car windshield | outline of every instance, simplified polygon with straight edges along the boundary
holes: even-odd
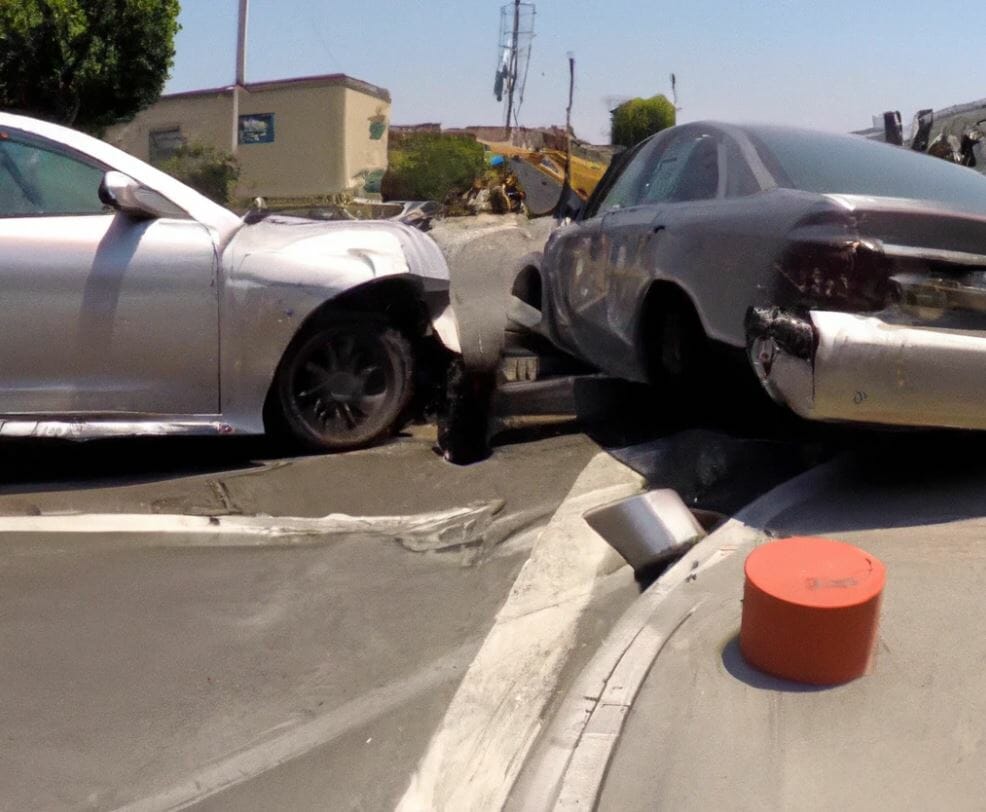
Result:
[[[761,155],[782,186],[813,192],[893,197],[943,202],[970,211],[986,215],[986,177],[971,169],[948,163],[924,154],[857,137],[783,128],[763,127],[749,131]]]

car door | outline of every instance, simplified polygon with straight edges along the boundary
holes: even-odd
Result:
[[[0,413],[97,416],[214,414],[218,412],[218,257],[211,231],[175,208],[175,216],[141,220],[108,209],[100,200],[98,190],[107,167],[64,146],[15,130],[0,131]]]
[[[652,279],[670,280],[689,294],[708,337],[741,349],[745,344],[744,317],[749,306],[770,298],[763,282],[773,277],[772,264],[782,249],[784,235],[804,213],[803,202],[792,201],[791,195],[777,193],[775,179],[763,164],[752,145],[742,140],[743,132],[735,128],[699,125],[718,152],[716,194],[709,197],[713,184],[711,159],[685,171],[689,184],[675,189],[655,226],[660,236],[644,259]],[[694,182],[704,174],[705,181]]]
[[[661,149],[663,133],[640,144],[616,159],[590,199],[578,222],[555,233],[547,246],[544,264],[550,316],[553,320],[553,339],[568,349],[606,368],[598,359],[606,354],[612,338],[604,328],[607,308],[606,300],[610,287],[610,254],[613,248],[609,232],[602,229],[605,222],[613,223],[612,215],[618,212],[627,220],[641,215],[636,204],[650,164]]]
[[[600,258],[589,297],[579,303],[582,320],[578,334],[579,352],[607,372],[632,378],[641,377],[636,349],[640,303],[654,277],[654,257],[664,242],[674,237],[669,225],[683,207],[700,208],[721,197],[723,191],[720,141],[703,126],[677,128],[660,134],[633,161],[621,179],[601,206],[602,217],[599,230]]]

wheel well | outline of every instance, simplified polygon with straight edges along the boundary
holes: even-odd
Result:
[[[515,278],[511,291],[512,295],[538,310],[542,310],[542,295],[543,285],[540,270],[535,266],[529,265],[522,268]]]
[[[340,311],[355,313],[371,313],[380,315],[412,340],[423,334],[428,321],[428,313],[423,303],[421,286],[409,280],[390,278],[367,283],[347,291],[322,304],[306,319],[299,332],[320,320],[327,312]]]
[[[341,311],[352,314],[362,313],[381,316],[413,342],[423,337],[428,321],[428,312],[422,300],[422,289],[420,284],[409,280],[388,278],[369,282],[349,290],[323,303],[310,313],[296,331],[280,358],[269,383],[264,406],[264,423],[269,427],[276,418],[275,393],[277,380],[285,361],[302,340],[331,313]]]
[[[640,349],[642,365],[651,380],[655,380],[661,364],[661,338],[664,334],[665,324],[670,316],[681,318],[686,328],[682,339],[688,341],[705,341],[706,334],[693,301],[689,295],[678,285],[672,282],[658,281],[651,284],[641,306],[641,312],[638,331],[639,337],[637,345]]]

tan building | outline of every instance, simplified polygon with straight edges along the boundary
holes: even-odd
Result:
[[[347,190],[361,190],[369,177],[371,190],[386,167],[391,98],[387,90],[341,74],[245,84],[238,92],[239,109],[234,130],[234,87],[228,87],[166,95],[131,122],[111,128],[105,139],[144,160],[154,162],[166,158],[182,144],[202,143],[235,152],[242,168],[238,197],[262,196],[271,200],[304,200],[332,195]]]

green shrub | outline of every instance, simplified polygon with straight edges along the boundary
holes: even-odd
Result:
[[[675,125],[676,112],[673,104],[663,95],[659,94],[649,99],[637,98],[625,102],[612,111],[612,121],[611,138],[612,144],[629,148],[653,134]]]
[[[159,169],[173,176],[221,205],[230,204],[235,186],[240,176],[240,165],[235,156],[217,148],[201,144],[189,144],[181,147],[170,157],[163,161],[155,163]]]
[[[21,112],[76,127],[98,135],[109,125],[128,120],[158,100],[174,61],[174,39],[179,28],[180,3],[176,0],[0,0],[0,109]]]
[[[381,190],[384,200],[408,199],[445,201],[450,195],[463,193],[471,188],[475,180],[483,175],[486,165],[484,147],[471,138],[430,133],[412,134],[403,139],[399,147],[391,150],[389,156],[389,168],[383,179]]]

